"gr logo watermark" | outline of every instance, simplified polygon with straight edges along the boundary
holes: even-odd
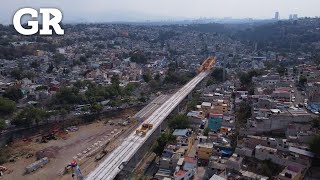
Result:
[[[52,27],[56,34],[60,35],[64,35],[64,31],[61,27],[59,23],[61,22],[62,18],[62,14],[60,10],[53,8],[39,8],[39,13],[42,14],[42,28],[39,33],[41,35],[52,35],[53,33],[51,28],[50,30],[50,26]],[[38,33],[39,29],[39,24],[37,20],[29,20],[27,24],[27,25],[32,28],[25,29],[21,24],[21,18],[25,15],[31,15],[32,18],[39,18],[38,14],[38,11],[32,8],[22,8],[16,12],[13,18],[13,24],[16,31],[23,35],[32,35]],[[50,17],[53,16],[53,18]]]

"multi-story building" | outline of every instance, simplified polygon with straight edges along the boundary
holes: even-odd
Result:
[[[208,159],[212,156],[213,152],[213,144],[211,143],[201,143],[197,145],[197,149],[196,153],[198,158],[204,160],[210,160]]]

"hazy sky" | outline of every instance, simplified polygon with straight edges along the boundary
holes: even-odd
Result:
[[[11,23],[13,15],[17,9],[24,7],[40,8],[41,7],[55,7],[60,9],[63,13],[65,21],[105,21],[124,21],[153,20],[164,20],[176,18],[183,19],[205,17],[215,17],[220,18],[224,17],[243,18],[257,18],[255,19],[269,18],[273,17],[276,11],[280,11],[280,18],[288,18],[289,14],[297,14],[300,16],[320,16],[320,0],[0,0],[0,23]]]

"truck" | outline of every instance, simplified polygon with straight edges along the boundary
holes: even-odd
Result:
[[[153,124],[145,123],[143,124],[142,124],[141,128],[136,130],[136,134],[140,134],[140,132],[142,136],[145,136],[148,131],[153,128]]]
[[[27,174],[37,170],[38,169],[42,167],[48,163],[49,163],[49,161],[48,157],[45,157],[31,164],[26,167],[26,172]]]

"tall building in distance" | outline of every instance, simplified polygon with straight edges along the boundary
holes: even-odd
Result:
[[[293,15],[291,13],[289,16],[289,20],[292,20],[293,19]]]
[[[293,14],[293,20],[298,20],[298,14]]]
[[[279,12],[275,12],[275,17],[274,18],[275,20],[279,20]]]

